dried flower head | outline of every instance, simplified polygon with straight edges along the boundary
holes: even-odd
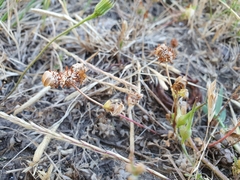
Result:
[[[133,106],[137,104],[143,96],[144,95],[134,92],[130,92],[127,97],[127,103],[130,107],[131,104]]]
[[[165,45],[166,44],[160,44],[162,45],[158,45],[158,46],[155,50],[154,54],[157,56],[159,61],[163,63],[164,62],[168,62],[172,63],[172,62],[176,57],[176,53],[172,48]]]
[[[65,71],[61,72],[53,71],[45,71],[42,77],[42,82],[44,86],[50,86],[54,88],[56,88],[60,86],[63,88],[64,87],[70,87],[74,84],[75,85],[79,84],[83,84],[83,83],[87,76],[86,73],[87,69],[86,68],[83,64],[77,63],[78,64],[74,64],[71,68],[68,68],[66,67]]]
[[[113,100],[108,100],[103,106],[103,107],[106,111],[111,113],[111,115],[115,116],[121,114],[124,109],[124,106],[121,100],[119,99],[111,99]]]
[[[126,165],[126,171],[132,174],[133,175],[138,176],[145,172],[146,170],[146,166],[144,164],[140,163],[134,165],[130,163],[129,163],[127,164]]]
[[[174,96],[177,96],[178,95],[182,97],[187,98],[189,94],[188,95],[188,90],[186,88],[187,80],[185,76],[183,77],[179,76],[175,81],[175,82],[172,86],[171,88]]]
[[[172,48],[176,48],[178,46],[178,42],[176,38],[173,38],[170,43]]]

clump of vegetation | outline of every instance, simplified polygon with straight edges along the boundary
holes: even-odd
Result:
[[[12,178],[55,179],[158,179],[219,179],[239,178],[240,174],[239,165],[240,141],[239,130],[240,120],[238,116],[240,87],[239,70],[239,17],[238,10],[240,6],[239,1],[196,1],[190,2],[126,1],[102,0],[97,3],[93,1],[80,1],[75,3],[68,1],[33,0],[28,2],[22,1],[0,1],[2,35],[0,44],[1,52],[1,72],[0,141],[4,143],[0,151],[1,176],[6,179]]]

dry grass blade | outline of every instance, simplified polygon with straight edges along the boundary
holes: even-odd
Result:
[[[228,6],[228,4],[221,0],[218,1],[221,3],[233,13],[238,20],[240,20],[240,16],[236,13],[238,12],[235,12],[232,8]]]
[[[212,147],[221,142],[232,134],[240,125],[240,120],[239,122],[240,119],[239,119],[237,124],[236,125],[236,126],[226,133],[223,137],[216,141],[208,145],[208,147]]]
[[[50,141],[51,141],[52,137],[46,134],[42,141],[38,146],[34,154],[33,159],[30,163],[29,161],[29,167],[25,168],[26,169],[22,172],[27,172],[35,166],[40,160],[45,150],[49,145]],[[76,104],[76,102],[72,101],[74,102],[70,104],[64,116],[58,121],[52,125],[49,129],[52,132],[56,132],[56,131],[65,118],[67,117]]]
[[[129,159],[128,159],[124,157],[119,154],[115,153],[111,151],[102,149],[96,146],[90,144],[82,140],[77,140],[62,133],[58,133],[46,128],[39,126],[36,124],[31,122],[29,123],[24,120],[19,118],[12,115],[7,115],[6,113],[2,112],[0,112],[0,117],[10,121],[23,127],[48,136],[52,138],[54,138],[61,141],[67,142],[73,145],[79,146],[79,147],[88,149],[90,150],[115,159],[118,160],[120,160],[126,163],[130,163]],[[146,168],[146,169],[148,172],[157,176],[164,179],[168,179],[168,178],[161,174],[147,167]]]
[[[114,6],[115,2],[111,0],[101,0],[96,6],[94,11],[93,13],[89,15],[81,21],[74,25],[70,27],[61,33],[56,36],[50,41],[47,44],[40,52],[31,62],[23,72],[18,81],[14,87],[9,94],[5,97],[3,101],[5,101],[16,89],[23,77],[32,65],[35,64],[40,57],[51,44],[59,38],[68,33],[72,30],[89,20],[96,18],[104,14],[108,11]]]
[[[215,108],[217,97],[218,96],[216,92],[215,93],[216,89],[216,80],[215,80],[210,84],[208,85],[207,92],[207,99],[208,115],[208,125],[209,125],[213,118],[215,114]]]
[[[47,93],[50,89],[50,87],[46,87],[44,88],[40,91],[35,96],[31,98],[25,103],[16,109],[15,108],[14,115],[15,115],[21,112],[28,107],[32,105],[36,102]]]
[[[234,161],[240,151],[239,144],[233,144],[240,139],[238,110],[240,106],[239,99],[239,51],[239,14],[240,4],[239,0],[197,1],[160,1],[88,0],[69,1],[64,0],[52,1],[48,0],[12,1],[0,0],[0,30],[0,101],[5,100],[0,106],[0,159],[1,179],[21,178],[47,179],[51,178],[64,179],[137,179],[161,179],[238,179],[240,160]],[[94,18],[107,12],[106,16],[86,22],[76,29],[91,13]],[[9,98],[7,96],[19,79],[18,89]],[[41,75],[43,74],[43,84],[52,86],[42,89]],[[72,65],[80,63],[82,68],[76,70]],[[156,169],[164,175],[159,174],[148,167]],[[227,139],[221,142],[221,134]],[[206,89],[208,80],[212,82]],[[10,122],[18,123],[22,128]],[[208,146],[219,143],[212,148]],[[12,117],[8,113],[15,112]],[[31,66],[27,72],[27,65]],[[225,97],[232,94],[231,98]]]

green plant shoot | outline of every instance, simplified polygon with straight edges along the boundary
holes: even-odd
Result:
[[[177,121],[177,128],[179,128],[179,133],[181,138],[181,142],[183,143],[191,136],[192,132],[191,128],[192,126],[193,119],[195,112],[201,108],[204,104],[198,106],[197,107],[195,103],[194,104],[191,111],[190,110],[187,114],[179,116],[180,117],[176,119]]]

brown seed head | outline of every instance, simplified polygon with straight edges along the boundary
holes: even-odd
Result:
[[[81,84],[83,83],[87,76],[86,73],[87,69],[82,64],[78,63],[76,64],[75,64],[70,68],[66,67],[65,71],[61,72],[53,71],[47,71],[43,74],[42,78],[42,82],[44,86],[50,86],[54,88],[56,88],[60,86],[63,88],[64,87],[71,87],[74,83],[74,85]]]
[[[187,81],[185,76],[183,77],[180,76],[175,80],[174,85],[173,83],[171,90],[172,88],[173,93],[175,96],[178,95],[182,97],[186,97],[187,99],[188,95],[188,90],[186,88]]]
[[[111,113],[111,115],[115,116],[121,114],[123,112],[124,108],[124,106],[121,100],[119,99],[110,99],[112,100],[108,100],[103,106],[103,107],[106,111]]]
[[[178,42],[176,38],[173,38],[170,43],[172,48],[176,48],[178,46]]]
[[[165,62],[169,62],[172,63],[172,61],[176,58],[176,54],[174,50],[170,47],[169,47],[164,44],[160,44],[162,45],[158,45],[158,46],[155,50],[154,54],[158,57],[158,59],[161,63]]]
[[[140,101],[143,96],[144,95],[134,92],[130,92],[127,97],[127,104],[130,105],[134,106],[135,105]]]

